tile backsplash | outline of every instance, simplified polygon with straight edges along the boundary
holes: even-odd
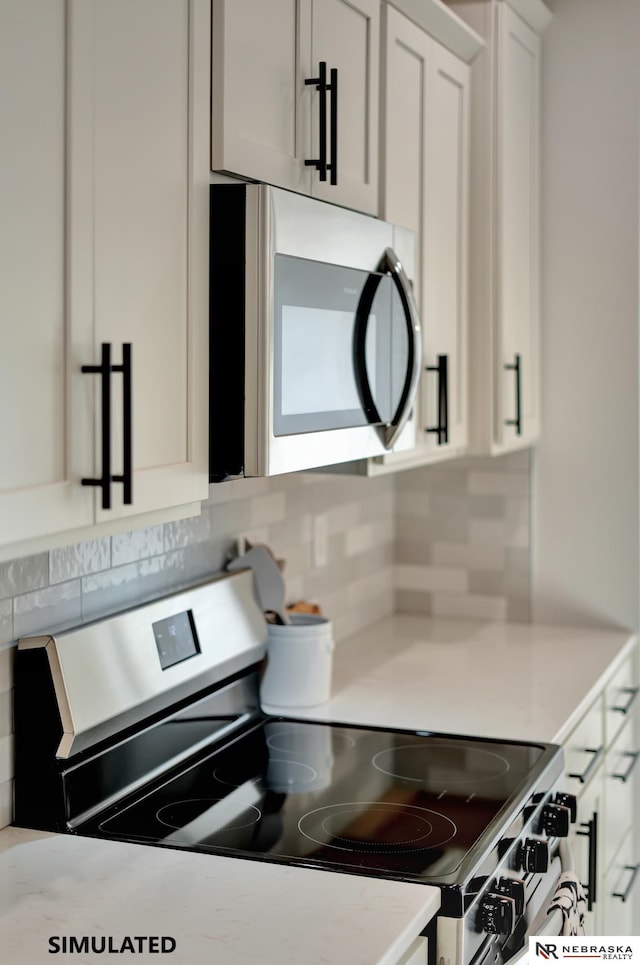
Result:
[[[491,460],[463,460],[380,478],[310,473],[263,479],[234,481],[214,486],[200,516],[115,536],[96,539],[0,564],[0,828],[12,819],[12,662],[15,640],[20,636],[65,629],[159,596],[220,572],[241,533],[254,542],[267,542],[286,563],[287,600],[306,599],[319,602],[332,619],[337,641],[398,610],[453,616],[525,620],[529,618],[529,454],[520,453]],[[312,545],[313,516],[325,515],[328,538],[326,566],[315,566]]]
[[[396,477],[395,606],[397,610],[436,616],[518,621],[529,621],[530,614],[530,451],[523,451],[494,458],[461,459],[400,474]]]

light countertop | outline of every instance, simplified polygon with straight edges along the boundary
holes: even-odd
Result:
[[[126,959],[158,963],[165,959],[175,965],[322,965],[392,965],[439,909],[440,895],[438,888],[244,860],[87,838],[10,828],[0,832],[0,939],[2,965],[38,965],[52,960],[95,965],[113,957],[105,954],[78,954],[51,959],[50,939],[65,936],[110,938],[119,948],[125,936],[167,937],[175,941],[175,951],[165,955],[146,951]]]
[[[603,686],[604,682],[632,651],[636,639],[626,631],[436,619],[400,614],[389,618],[339,644],[335,650],[332,699],[312,708],[264,707],[269,712],[310,719],[326,720],[506,739],[563,742]]]

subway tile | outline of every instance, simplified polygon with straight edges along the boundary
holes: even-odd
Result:
[[[209,513],[201,513],[200,515],[165,523],[163,527],[164,547],[166,552],[184,548],[196,543],[208,540],[211,534],[211,522]]]
[[[17,638],[66,629],[79,623],[81,619],[81,580],[72,580],[15,597],[14,602],[14,631]]]
[[[531,567],[531,559],[530,546],[524,547],[507,547],[505,550],[505,567],[511,572],[524,573],[529,574]]]
[[[366,551],[374,547],[379,542],[379,535],[373,525],[369,523],[358,526],[347,530],[344,535],[344,550],[347,557],[355,555]]]
[[[208,512],[210,519],[210,532],[211,538],[219,538],[223,536],[231,536],[236,537],[250,528],[251,514],[250,500],[239,501],[215,505],[204,509],[203,512]]]
[[[433,607],[432,613],[436,617],[442,617],[485,620],[505,621],[507,609],[505,599],[497,597],[465,594],[434,593],[432,597]]]
[[[503,496],[491,494],[477,494],[468,496],[469,517],[480,519],[499,519],[504,517],[506,501]]]
[[[111,564],[111,546],[109,537],[86,541],[62,548],[51,550],[49,554],[49,584],[58,584],[90,574],[108,569]]]
[[[466,519],[471,515],[470,508],[470,498],[467,493],[462,494],[458,493],[441,493],[432,493],[429,502],[431,517],[453,519]]]
[[[47,586],[49,581],[49,558],[48,553],[42,553],[3,563],[0,563],[0,598],[6,598],[11,597]]]
[[[335,641],[339,642],[365,629],[375,623],[389,616],[393,611],[393,594],[389,588],[384,594],[380,594],[363,605],[338,616],[335,621],[332,620]]]
[[[506,530],[504,520],[469,520],[469,541],[471,544],[492,546],[497,547],[504,547],[506,540]]]
[[[265,495],[253,497],[251,501],[251,527],[261,527],[281,521],[285,516],[286,501],[284,492],[274,492]]]
[[[0,693],[10,690],[13,686],[13,665],[16,647],[14,646],[8,646],[0,650]]]
[[[398,492],[406,491],[419,493],[424,492],[434,493],[438,492],[463,494],[468,492],[468,473],[464,470],[447,466],[432,466],[420,469],[398,474]]]
[[[506,585],[506,573],[498,571],[472,570],[468,573],[469,579],[469,590],[470,594],[506,597],[508,596]]]
[[[347,587],[347,599],[349,608],[356,608],[366,603],[378,595],[386,592],[393,587],[393,568],[391,567],[376,570],[351,581]]]
[[[103,573],[87,576],[82,579],[82,614],[85,621],[121,611],[128,607],[151,599],[164,593],[185,582],[184,572],[185,550],[177,550],[170,553],[114,568]]]
[[[6,827],[12,823],[13,819],[13,781],[9,780],[0,785],[0,828]]]
[[[467,572],[463,569],[459,568],[396,564],[394,571],[394,587],[398,589],[431,592],[440,591],[458,593],[463,593],[467,590],[468,582]]]
[[[7,690],[0,693],[0,739],[13,733],[13,690]]]
[[[428,493],[402,492],[397,492],[395,511],[398,515],[418,517],[421,518],[430,516],[431,510],[431,498]]]
[[[432,597],[431,593],[408,590],[395,589],[395,608],[397,612],[403,613],[413,613],[425,615],[432,615]]]
[[[395,561],[398,563],[420,565],[429,565],[434,562],[432,552],[432,544],[423,542],[418,540],[403,539],[401,540],[396,540],[394,548]]]
[[[507,612],[506,619],[510,622],[514,622],[527,623],[531,622],[531,602],[529,598],[521,599],[508,599],[507,604]]]
[[[11,779],[14,774],[14,737],[11,735],[0,738],[0,784],[3,784]]]
[[[482,545],[467,543],[434,542],[431,548],[431,558],[434,565],[447,566],[459,566],[469,569],[478,570],[501,571],[505,565],[505,548],[501,545]]]
[[[299,573],[292,577],[288,577],[285,573],[285,599],[287,605],[303,600],[305,596],[304,591],[304,577]]]
[[[358,501],[354,501],[335,506],[326,511],[329,533],[341,533],[360,522],[360,507]]]
[[[113,536],[111,542],[112,566],[115,567],[160,554],[164,551],[163,528],[162,524]]]
[[[14,640],[13,625],[13,603],[11,598],[0,601],[0,647]]]
[[[421,518],[399,516],[396,522],[396,535],[398,540],[406,539],[413,540],[418,540],[425,543],[446,542],[457,542],[464,543],[468,542],[470,527],[474,522],[464,519],[450,519],[433,517]]]
[[[509,496],[524,496],[529,494],[529,477],[527,473],[510,474],[493,472],[471,472],[468,478],[469,494],[489,494]]]

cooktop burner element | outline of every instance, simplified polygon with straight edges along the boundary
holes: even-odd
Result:
[[[471,746],[462,747],[454,743],[438,743],[434,741],[427,750],[421,743],[412,743],[376,753],[372,761],[373,765],[388,776],[418,783],[423,786],[443,789],[464,784],[479,784],[506,774],[511,764],[500,754]]]
[[[454,823],[440,814],[424,808],[376,801],[372,802],[350,802],[322,807],[309,812],[300,819],[298,826],[303,835],[318,844],[345,851],[372,851],[376,853],[400,853],[418,848],[423,849],[436,848],[451,840],[458,830]]]

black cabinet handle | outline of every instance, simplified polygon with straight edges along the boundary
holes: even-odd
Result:
[[[504,368],[515,373],[515,380],[516,410],[515,419],[509,419],[505,420],[505,425],[514,426],[517,435],[522,435],[521,404],[521,355],[516,353],[514,356],[514,363],[505,363]]]
[[[597,812],[593,812],[591,820],[587,822],[581,822],[580,827],[587,830],[577,830],[576,835],[585,836],[589,838],[588,864],[588,882],[583,885],[587,900],[587,908],[590,912],[597,899],[597,854],[598,832],[598,817]]]
[[[616,705],[611,708],[612,711],[621,713],[625,715],[628,713],[633,703],[637,696],[640,688],[636,686],[632,687],[621,688],[621,694],[627,694],[629,698],[625,704],[621,705]]]
[[[630,763],[627,769],[624,773],[613,773],[611,777],[619,780],[626,784],[631,775],[640,755],[640,751],[633,752],[625,751],[622,756],[630,759]]]
[[[588,780],[591,773],[595,768],[601,757],[604,751],[604,746],[601,746],[597,748],[584,748],[584,752],[587,753],[593,754],[594,756],[583,773],[582,774],[574,773],[569,773],[568,777],[578,780],[581,783],[586,783]]]
[[[319,157],[315,159],[305,159],[305,166],[315,167],[319,173],[319,181],[327,181],[327,129],[326,125],[327,117],[327,63],[321,60],[319,64],[318,77],[305,79],[305,85],[314,85],[320,94],[319,107]]]
[[[625,865],[623,869],[631,872],[631,876],[628,885],[624,892],[613,892],[612,897],[620,898],[622,902],[626,902],[630,896],[632,890],[637,876],[640,865],[636,864],[637,865]]]
[[[332,68],[330,72],[330,82],[329,86],[330,94],[330,109],[331,113],[330,128],[331,149],[329,169],[330,169],[330,184],[334,186],[338,184],[338,69]]]
[[[124,497],[123,501],[127,504],[132,504],[132,404],[131,373],[131,343],[123,344],[123,364],[117,366],[111,365],[111,343],[101,343],[101,365],[83,365],[80,370],[86,374],[100,374],[101,381],[101,476],[97,478],[83,478],[80,483],[84,486],[99,486],[102,490],[102,509],[111,509],[111,482],[123,482]],[[111,372],[122,372],[123,376],[123,475],[113,476],[111,471]]]
[[[431,433],[437,434],[437,444],[440,445],[448,443],[448,355],[438,355],[438,361],[436,366],[427,366],[425,371],[432,372],[436,372],[438,376],[438,421],[436,426],[428,428],[424,431]]]
[[[112,481],[123,483],[123,504],[132,504],[132,380],[131,343],[123,343],[123,360],[122,365],[112,366],[112,372],[121,372],[123,377],[123,475],[112,476]]]

